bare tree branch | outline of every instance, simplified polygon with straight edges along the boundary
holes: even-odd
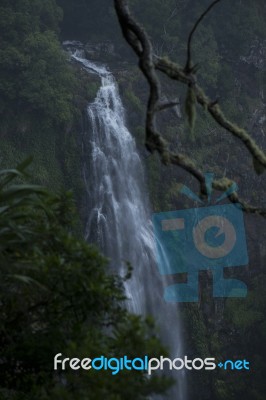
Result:
[[[198,27],[201,22],[205,17],[212,9],[215,5],[221,1],[222,0],[215,0],[210,5],[201,15],[194,25],[193,28],[190,33],[188,38],[187,49],[187,60],[186,64],[185,69],[184,69],[186,73],[190,73],[191,71],[192,66],[191,61],[191,48],[193,36]]]
[[[166,100],[161,100],[157,106],[157,111],[162,111],[167,109],[170,108],[174,107],[180,104],[181,103],[177,100],[173,100],[169,101],[168,99]]]
[[[266,156],[265,154],[256,143],[255,141],[246,131],[230,121],[225,117],[221,109],[217,103],[217,101],[213,102],[209,99],[202,89],[196,82],[196,77],[190,74],[188,75],[175,63],[163,58],[155,58],[155,64],[156,68],[165,74],[172,79],[183,83],[187,85],[194,84],[194,88],[196,96],[197,101],[204,109],[208,111],[214,120],[223,128],[228,132],[229,132],[242,141],[254,159],[258,161],[265,169],[266,167]]]
[[[182,83],[194,89],[197,103],[207,110],[216,123],[233,135],[241,140],[251,154],[253,158],[261,167],[266,168],[266,155],[246,131],[229,121],[224,115],[216,101],[211,101],[204,92],[197,82],[196,77],[193,73],[193,69],[188,72],[176,64],[165,58],[158,57],[154,55],[152,45],[148,36],[145,30],[132,16],[129,10],[127,0],[114,0],[116,12],[125,38],[135,52],[139,59],[139,66],[147,80],[150,88],[146,116],[146,147],[151,152],[157,151],[160,156],[162,163],[176,165],[188,172],[197,179],[200,184],[200,189],[202,194],[206,194],[205,179],[204,174],[187,155],[170,152],[167,143],[157,129],[156,122],[156,117],[157,111],[162,110],[161,88],[160,81],[157,75],[157,70],[161,72],[171,79]],[[237,197],[237,193],[233,193],[230,197],[231,202],[240,203],[246,212],[259,214],[266,218],[266,210],[251,206]],[[213,182],[214,189],[221,191],[225,191],[234,183],[226,177]],[[219,0],[216,0],[202,15],[195,25],[191,33],[190,46],[193,34],[201,21],[204,17]]]

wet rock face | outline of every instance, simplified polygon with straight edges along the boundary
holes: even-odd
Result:
[[[87,43],[85,46],[85,52],[88,59],[95,60],[99,60],[109,56],[114,57],[115,55],[115,51],[114,44],[110,41],[103,41],[105,42],[91,43]]]
[[[256,68],[260,70],[265,70],[266,66],[266,40],[260,41],[259,39],[255,39],[253,43],[251,45],[249,50],[249,54],[246,56],[241,56],[240,59],[243,62],[247,64],[252,65]]]
[[[85,54],[88,60],[89,59],[95,61],[95,60],[100,62],[101,61],[109,58],[113,58],[117,57],[114,44],[110,41],[93,42],[89,42],[85,44],[79,41],[64,41],[62,44],[64,49],[68,50],[75,49],[84,50]]]

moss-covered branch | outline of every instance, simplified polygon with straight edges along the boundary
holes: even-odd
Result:
[[[157,71],[160,71],[170,79],[177,81],[188,86],[188,88],[193,90],[196,102],[202,106],[210,115],[215,121],[219,125],[234,136],[241,140],[252,156],[256,172],[262,172],[266,167],[266,155],[251,136],[244,130],[229,120],[223,113],[217,101],[211,101],[197,82],[196,75],[196,70],[192,68],[181,68],[178,64],[173,62],[166,58],[156,57],[154,54],[152,45],[148,35],[145,30],[135,19],[130,12],[127,0],[114,0],[116,12],[125,38],[135,52],[139,59],[139,66],[149,84],[150,89],[146,115],[146,147],[151,152],[157,151],[159,154],[163,163],[176,165],[182,168],[194,176],[200,182],[201,193],[206,193],[204,174],[189,156],[183,154],[170,152],[167,143],[163,138],[162,134],[157,130],[156,119],[157,112],[161,110],[161,86]],[[245,211],[266,216],[266,210],[251,206],[239,199],[236,193],[230,196],[231,202],[237,202],[241,203]],[[225,178],[214,182],[213,186],[216,190],[225,191],[233,183],[229,179]],[[215,1],[202,15],[205,16],[209,10],[219,1]],[[200,18],[193,28],[197,27],[200,22],[203,18]],[[190,66],[191,64],[191,51],[188,60]],[[191,47],[191,39],[188,46]],[[193,33],[190,35],[192,40]]]

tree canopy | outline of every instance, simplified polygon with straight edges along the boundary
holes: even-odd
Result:
[[[57,124],[67,123],[71,119],[74,82],[74,75],[66,61],[66,57],[62,50],[57,37],[59,23],[62,17],[62,12],[54,0],[43,1],[39,0],[28,1],[23,0],[3,1],[0,6],[0,31],[1,35],[0,62],[0,113],[3,120],[25,114],[35,115]]]
[[[152,321],[148,319],[144,321],[139,317],[128,313],[123,304],[125,298],[121,278],[107,272],[107,262],[94,247],[86,243],[74,233],[75,212],[70,194],[53,195],[41,187],[23,182],[26,163],[14,169],[0,171],[0,255],[1,265],[0,304],[0,336],[1,352],[0,375],[0,399],[12,400],[55,399],[97,399],[101,398],[116,399],[147,399],[150,393],[165,391],[170,383],[166,378],[150,377],[141,371],[124,371],[113,377],[110,371],[97,372],[53,371],[53,358],[58,353],[62,353],[66,357],[95,357],[103,355],[107,357],[128,357],[158,356],[165,353],[155,333]]]

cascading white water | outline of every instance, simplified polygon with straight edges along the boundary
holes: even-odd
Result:
[[[105,255],[110,258],[111,267],[123,276],[126,268],[125,262],[129,261],[134,268],[132,278],[125,283],[125,289],[128,299],[128,307],[132,312],[144,315],[148,313],[152,315],[159,326],[161,339],[168,347],[173,358],[183,355],[180,328],[180,318],[176,304],[165,303],[163,299],[163,280],[157,271],[155,264],[155,247],[151,222],[149,206],[143,166],[137,151],[135,141],[126,127],[124,110],[115,79],[107,68],[88,61],[81,50],[75,50],[72,54],[72,58],[79,62],[88,73],[96,73],[101,80],[101,85],[94,102],[87,106],[87,125],[84,130],[82,140],[84,160],[83,175],[88,197],[88,215],[86,229],[86,238],[90,241],[97,243]],[[177,383],[167,398],[182,400],[186,400],[185,380],[182,372],[175,371],[175,376]]]

